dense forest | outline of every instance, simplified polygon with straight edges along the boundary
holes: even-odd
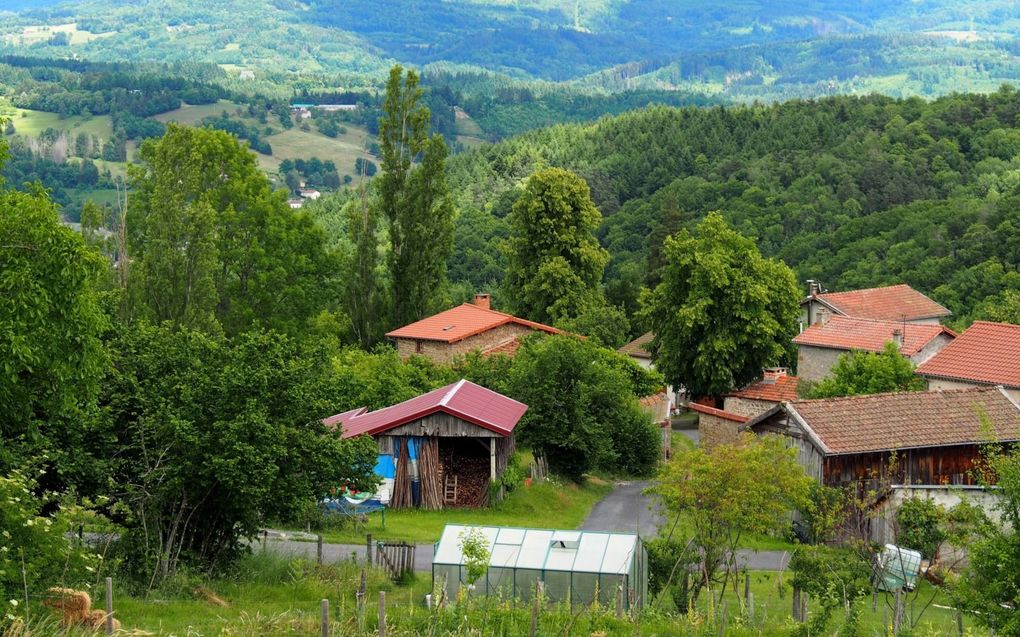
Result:
[[[761,250],[792,265],[801,279],[817,279],[833,290],[905,281],[931,294],[952,309],[960,322],[976,317],[1007,290],[1020,288],[1019,165],[1020,135],[1015,128],[1020,102],[1016,89],[1005,87],[992,95],[957,95],[936,100],[845,97],[731,108],[652,108],[584,125],[555,126],[451,158],[450,179],[460,210],[450,274],[479,288],[498,286],[504,265],[500,247],[507,232],[506,214],[521,191],[521,180],[539,168],[559,165],[585,177],[604,219],[597,234],[612,256],[605,281],[609,299],[634,314],[640,286],[656,282],[662,239],[679,229],[692,227],[709,212],[717,210],[742,233],[755,238]]]

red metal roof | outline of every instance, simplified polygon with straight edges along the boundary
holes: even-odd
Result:
[[[322,421],[325,426],[331,429],[335,429],[338,425],[342,425],[346,421],[352,418],[363,414],[368,411],[366,407],[360,407],[355,409],[343,412],[327,418]]]
[[[900,351],[906,356],[913,356],[938,336],[945,334],[955,338],[956,333],[940,325],[913,324],[900,322],[833,316],[824,324],[812,325],[793,339],[794,344],[845,350],[856,350],[881,353],[886,343],[894,340],[894,332],[899,331],[903,334],[903,344]]]
[[[905,392],[788,402],[781,407],[805,424],[827,454],[860,453],[988,442],[1020,440],[1020,409],[999,387],[923,392]],[[753,419],[751,426],[769,418],[776,412],[772,410]]]
[[[927,376],[991,384],[999,384],[1011,387],[1020,387],[1020,325],[977,321],[950,344],[917,368],[917,373]]]
[[[818,294],[805,300],[816,299],[832,307],[837,313],[851,317],[895,321],[914,320],[946,317],[952,315],[948,309],[906,284],[842,292],[830,292]]]
[[[646,359],[651,359],[651,354],[647,348],[654,337],[654,333],[648,332],[619,348],[617,351],[628,356]]]
[[[772,402],[780,402],[794,400],[798,398],[797,390],[800,380],[797,376],[784,375],[771,381],[764,379],[756,382],[740,390],[725,394],[727,396],[753,400],[758,400]]]
[[[558,334],[562,332],[558,329],[469,303],[458,306],[387,333],[386,337],[437,341],[453,343],[509,323],[519,324],[540,331]]]
[[[739,423],[744,423],[748,421],[748,417],[719,409],[709,406],[693,402],[688,405],[690,409],[699,413],[709,415]]]
[[[342,437],[349,438],[360,435],[377,435],[388,430],[435,413],[443,412],[503,436],[509,436],[527,409],[527,405],[465,380],[461,380],[398,404],[372,412],[365,413],[364,409],[347,412],[328,418],[324,422],[330,421],[343,426]]]

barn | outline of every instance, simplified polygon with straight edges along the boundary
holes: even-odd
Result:
[[[451,507],[480,507],[488,503],[489,484],[499,478],[505,470],[515,449],[514,429],[527,409],[526,405],[466,380],[462,380],[398,404],[375,411],[355,409],[324,419],[324,424],[331,428],[340,428],[343,439],[367,434],[377,441],[379,453],[376,471],[383,481],[377,498],[392,509],[417,507],[433,510]]]

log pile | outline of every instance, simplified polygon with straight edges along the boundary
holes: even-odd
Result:
[[[439,448],[438,439],[434,437],[425,437],[419,446],[418,455],[418,470],[420,485],[420,507],[429,510],[438,510],[443,508],[443,474],[439,458]]]
[[[454,506],[461,507],[482,507],[486,505],[488,497],[488,488],[490,472],[490,461],[488,456],[461,454],[456,454],[453,448],[445,448],[441,455],[444,480],[447,473],[458,476],[458,487],[457,498]]]
[[[408,442],[406,438],[395,439],[395,444],[399,444],[400,448],[398,456],[393,488],[389,505],[393,509],[398,509],[409,508],[413,506],[411,487],[410,468],[410,459],[409,455]]]

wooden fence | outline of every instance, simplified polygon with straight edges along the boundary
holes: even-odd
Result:
[[[376,565],[385,570],[394,581],[400,580],[406,574],[413,572],[414,568],[415,545],[401,542],[397,543],[389,543],[377,542],[376,547]]]

